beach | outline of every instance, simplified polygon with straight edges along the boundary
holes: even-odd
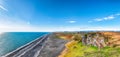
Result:
[[[35,40],[19,48],[14,51],[7,54],[1,57],[56,57],[62,52],[65,47],[64,45],[69,41],[67,41],[65,40],[60,38],[56,38],[55,39],[54,34],[49,34],[42,36],[42,37]]]

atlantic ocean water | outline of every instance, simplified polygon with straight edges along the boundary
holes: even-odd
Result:
[[[44,36],[42,35],[48,34],[48,32],[2,32],[4,33],[0,33],[0,56],[4,55],[22,46],[40,37],[40,36]]]

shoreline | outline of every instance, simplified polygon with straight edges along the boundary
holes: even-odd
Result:
[[[47,33],[49,34],[46,34],[36,38],[36,39],[30,42],[29,42],[26,44],[22,46],[21,46],[18,48],[6,54],[1,56],[2,57],[6,57],[11,54],[14,54],[12,53],[19,51],[17,50],[23,49],[30,45],[36,41],[40,39],[43,39],[41,38],[47,36],[51,33]]]

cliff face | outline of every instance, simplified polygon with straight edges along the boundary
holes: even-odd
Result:
[[[74,38],[71,40],[74,40],[69,42],[65,45],[66,47],[66,49],[58,56],[61,57],[120,57],[120,48],[115,48],[119,46],[120,46],[120,32],[89,32],[85,33],[79,33],[81,34],[77,33],[73,34]]]
[[[82,39],[82,43],[86,45],[91,45],[96,46],[100,48],[107,46],[106,45],[105,41],[105,37],[100,33],[88,33],[87,35],[86,33]]]
[[[113,47],[120,47],[120,32],[103,32],[103,34],[107,35],[108,39],[107,45]]]
[[[100,48],[107,46],[112,47],[120,47],[120,32],[91,32],[93,33],[88,33],[83,36],[82,39],[82,43],[85,45],[91,45],[96,46]]]

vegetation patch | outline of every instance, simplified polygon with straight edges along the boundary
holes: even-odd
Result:
[[[80,42],[75,43],[77,42],[75,41],[73,41],[67,44],[66,45],[67,49],[64,55],[60,57],[120,57],[120,48],[119,48],[105,47],[101,49],[98,48],[94,46],[86,46],[84,45]]]
[[[66,45],[65,44],[66,48],[59,57],[120,57],[120,51],[119,44],[117,45],[114,44],[114,42],[119,42],[119,38],[118,38],[114,37],[117,36],[118,37],[118,33],[116,36],[114,32],[114,36],[112,32],[112,35],[110,35],[111,33],[104,34],[106,33],[106,32],[102,33],[104,32],[91,32],[93,33],[77,34],[79,33],[73,34],[71,35],[75,36],[71,39],[70,43],[69,41]],[[66,35],[68,35],[67,33]]]

